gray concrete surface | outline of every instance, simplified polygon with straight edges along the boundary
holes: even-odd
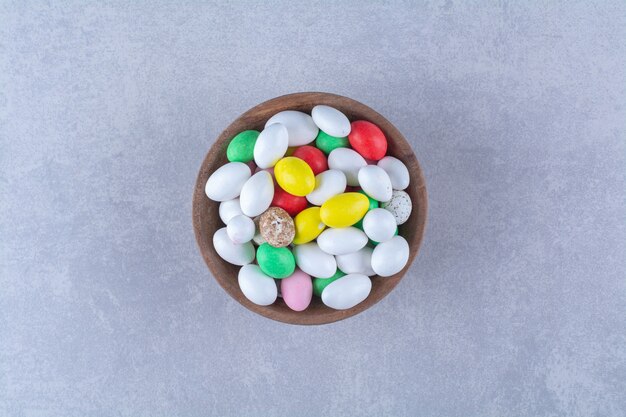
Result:
[[[0,1],[0,416],[625,416],[626,408],[626,4],[621,1],[573,2],[409,2],[220,2],[30,2]],[[212,279],[195,246],[190,217],[192,189],[199,164],[216,136],[237,114],[266,99],[286,93],[312,90],[334,92],[358,99],[385,114],[410,139],[423,166],[430,193],[430,216],[423,248],[406,279],[387,299],[362,315],[334,325],[310,328],[286,326],[254,315],[228,298]]]

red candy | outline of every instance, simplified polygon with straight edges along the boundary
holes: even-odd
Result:
[[[291,217],[295,217],[296,215],[307,207],[307,201],[305,197],[295,196],[285,191],[274,181],[274,196],[272,201],[271,206],[279,207],[285,210]]]
[[[377,161],[381,159],[385,156],[387,149],[387,141],[385,136],[379,127],[368,121],[359,120],[351,123],[351,131],[348,137],[351,147],[366,159]]]
[[[315,176],[322,172],[328,170],[328,165],[326,157],[323,152],[319,149],[315,147],[306,145],[299,147],[294,151],[292,156],[299,158],[303,160],[310,166]]]

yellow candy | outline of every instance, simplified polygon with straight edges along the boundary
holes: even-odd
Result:
[[[321,206],[320,213],[320,217],[323,223],[330,227],[337,228],[352,226],[364,217],[368,210],[369,206],[369,200],[363,193],[349,192],[334,196],[328,200]]]
[[[276,180],[281,188],[293,195],[300,196],[304,196],[310,193],[315,188],[315,178],[313,172],[308,164],[301,159],[294,157],[285,157],[278,161],[274,168],[274,173]]]
[[[307,243],[315,239],[326,227],[320,218],[320,207],[312,207],[302,211],[295,217],[294,222],[296,231],[293,243],[297,245]]]

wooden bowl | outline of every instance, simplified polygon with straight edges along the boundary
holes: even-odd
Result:
[[[240,116],[220,134],[203,161],[197,178],[193,199],[193,225],[200,252],[216,280],[225,291],[241,304],[250,310],[271,319],[292,324],[310,325],[331,323],[357,314],[367,309],[385,297],[399,282],[403,277],[417,254],[424,232],[427,210],[427,195],[425,182],[420,166],[410,145],[399,131],[386,119],[378,113],[365,105],[349,98],[333,94],[313,92],[291,94],[275,98],[255,106]],[[368,120],[380,127],[388,140],[388,154],[396,157],[405,163],[411,175],[410,186],[405,190],[411,197],[413,208],[409,221],[400,226],[399,231],[409,244],[410,252],[408,263],[400,272],[390,277],[372,277],[372,290],[367,299],[353,308],[346,310],[336,310],[326,307],[319,298],[314,296],[310,305],[305,311],[296,312],[288,308],[281,297],[271,306],[259,306],[249,301],[240,290],[238,283],[238,272],[240,267],[227,263],[218,256],[214,248],[212,240],[214,232],[223,226],[218,213],[219,204],[208,199],[204,191],[207,180],[212,173],[227,162],[226,149],[232,137],[241,131],[248,129],[262,130],[266,121],[275,114],[284,110],[299,110],[309,114],[314,106],[319,104],[329,105],[341,111],[351,120]]]

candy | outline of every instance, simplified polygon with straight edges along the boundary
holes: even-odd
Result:
[[[409,186],[410,174],[405,164],[395,157],[385,155],[389,144],[381,128],[368,121],[358,120],[351,123],[344,113],[328,105],[315,105],[310,114],[291,110],[281,111],[268,119],[262,131],[244,130],[233,137],[225,151],[229,162],[214,172],[206,181],[205,192],[210,199],[219,202],[219,217],[226,226],[216,231],[213,236],[213,245],[218,255],[227,262],[240,266],[238,282],[243,295],[253,303],[263,306],[273,304],[279,296],[291,310],[300,312],[308,308],[315,293],[328,308],[343,310],[352,308],[367,298],[372,288],[371,275],[392,276],[403,270],[410,258],[407,240],[398,235],[398,226],[408,220],[412,209],[410,196],[404,190]]]
[[[376,274],[372,268],[371,261],[373,252],[372,248],[366,246],[356,252],[335,256],[338,268],[347,273],[358,273],[371,276]]]
[[[371,261],[373,270],[379,275],[383,277],[391,276],[399,272],[404,268],[408,261],[409,255],[409,247],[407,242],[402,236],[394,236],[391,240],[378,244],[373,251]]]
[[[368,199],[369,203],[368,212],[374,209],[379,207],[379,202],[376,200],[367,195],[363,190],[359,190],[355,192],[358,192],[364,194]],[[362,230],[363,230],[363,224],[362,226],[363,219],[362,219],[357,222],[354,226]]]
[[[365,275],[359,274],[350,274],[338,279],[326,286],[321,295],[322,302],[329,307],[340,310],[348,309],[357,305],[367,298],[371,290],[372,286],[370,278]]]
[[[261,132],[254,147],[254,161],[258,167],[263,169],[273,167],[286,153],[288,146],[288,132],[286,127],[279,123],[275,123],[268,126]]]
[[[295,227],[295,236],[292,242],[296,245],[299,245],[307,243],[317,238],[321,232],[326,228],[320,217],[320,207],[311,207],[299,213],[294,219]]]
[[[348,119],[342,112],[332,107],[325,105],[318,105],[313,108],[311,114],[313,120],[319,129],[330,135],[337,137],[345,137],[350,133],[351,129],[350,121]]]
[[[380,243],[376,241],[370,239],[369,242],[373,247],[374,247]],[[399,230],[397,226],[394,232],[394,236],[397,236],[399,234]]]
[[[329,284],[346,275],[346,274],[339,269],[338,268],[336,272],[332,277],[328,278],[313,278],[312,282],[313,288],[313,294],[320,297],[323,291]]]
[[[331,153],[334,149],[341,148],[345,148],[349,147],[349,141],[347,137],[337,137],[331,136],[322,131],[320,131],[315,141],[315,146],[321,150],[327,155]]]
[[[227,225],[227,233],[232,242],[236,244],[242,244],[250,241],[254,237],[255,231],[255,225],[252,219],[246,216],[242,215],[237,215],[230,220]]]
[[[369,201],[367,197],[360,193],[351,192],[337,195],[327,200],[322,206],[320,210],[320,218],[325,225],[337,228],[352,226],[364,216],[369,207]]]
[[[295,235],[295,228],[293,220],[286,211],[278,207],[271,207],[260,216],[259,223],[260,232],[266,242],[275,247],[283,247],[287,246],[292,242]]]
[[[230,162],[219,168],[209,177],[205,186],[205,193],[211,200],[221,202],[233,199],[239,196],[245,182],[250,178],[251,174],[250,168],[245,164],[241,162]]]
[[[255,144],[259,135],[259,132],[255,130],[247,130],[241,132],[234,137],[229,144],[226,151],[227,159],[231,162],[247,162],[252,161]]]
[[[249,217],[254,217],[259,215],[265,211],[271,204],[274,194],[274,183],[271,175],[265,171],[259,171],[247,180],[241,191],[240,200],[241,209],[244,214]]]
[[[298,196],[304,196],[310,193],[315,188],[315,178],[311,169],[307,163],[300,159],[295,157],[286,157],[277,162],[274,168],[274,173],[276,180],[280,187],[289,193]]]
[[[293,254],[289,249],[284,247],[278,248],[272,246],[268,243],[264,243],[258,247],[256,257],[261,270],[266,274],[271,277],[279,279],[288,277],[294,272],[295,266],[295,262]]]
[[[366,159],[377,161],[385,156],[387,149],[387,141],[385,135],[379,127],[368,121],[361,120],[352,122],[351,127],[351,131],[348,137],[351,147]]]
[[[294,273],[288,277],[281,280],[280,284],[282,297],[289,308],[295,311],[303,311],[308,307],[312,299],[313,289],[311,277],[307,274],[299,269],[296,269]]]
[[[368,243],[368,238],[364,232],[354,227],[347,227],[343,228],[329,228],[322,232],[317,239],[317,242],[319,246],[323,251],[332,255],[342,255],[358,251]]]
[[[265,306],[273,304],[276,300],[278,291],[274,279],[265,274],[258,265],[249,264],[244,266],[239,270],[238,277],[238,283],[242,292],[247,299],[258,305]]]
[[[319,278],[330,278],[335,274],[337,267],[336,261],[334,256],[326,253],[320,249],[317,243],[312,242],[306,244],[295,246],[293,252],[297,265],[301,270],[314,277]]]
[[[377,165],[387,173],[389,177],[394,190],[403,190],[408,187],[410,180],[409,172],[405,164],[397,158],[390,156],[386,156],[379,161],[378,161]]]
[[[306,145],[315,139],[319,130],[312,118],[308,114],[297,111],[287,110],[278,113],[270,118],[265,125],[266,128],[273,123],[281,123],[285,125],[288,131],[290,147]]]
[[[281,188],[277,185],[275,185],[274,190],[274,197],[272,201],[271,206],[279,207],[285,210],[291,217],[295,217],[299,213],[307,207],[307,199],[302,196],[295,196],[287,192]]]
[[[346,183],[346,178],[342,171],[336,170],[327,170],[315,176],[315,187],[313,191],[306,196],[306,200],[315,205],[320,206],[330,198],[345,191],[347,182]]]
[[[381,202],[386,202],[390,200],[392,196],[392,188],[390,179],[386,172],[381,168],[375,165],[367,165],[359,170],[358,175],[358,181],[363,190],[371,197]]]
[[[316,148],[308,145],[297,148],[293,154],[293,156],[301,159],[307,163],[310,167],[314,175],[316,175],[327,170],[328,170],[328,166],[326,157],[323,152]]]
[[[330,153],[328,157],[328,164],[331,169],[336,169],[342,171],[345,175],[347,179],[347,184],[351,186],[359,186],[358,173],[361,168],[367,165],[367,163],[361,155],[352,149],[344,148],[337,148]]]
[[[396,219],[390,211],[381,208],[377,208],[368,212],[363,219],[363,229],[368,238],[376,242],[385,242],[391,239],[397,231]]]
[[[237,244],[231,241],[227,233],[227,228],[223,227],[215,232],[213,236],[213,245],[218,255],[226,261],[232,264],[242,266],[251,263],[255,258],[255,253],[253,245],[249,242],[242,244]]]
[[[243,214],[241,210],[239,197],[234,199],[225,201],[220,203],[219,208],[219,215],[223,223],[226,224],[235,216]]]
[[[406,192],[402,191],[394,190],[392,193],[392,197],[390,201],[382,204],[381,207],[391,212],[396,220],[397,225],[400,225],[404,223],[409,219],[412,209],[412,203],[410,197]]]

